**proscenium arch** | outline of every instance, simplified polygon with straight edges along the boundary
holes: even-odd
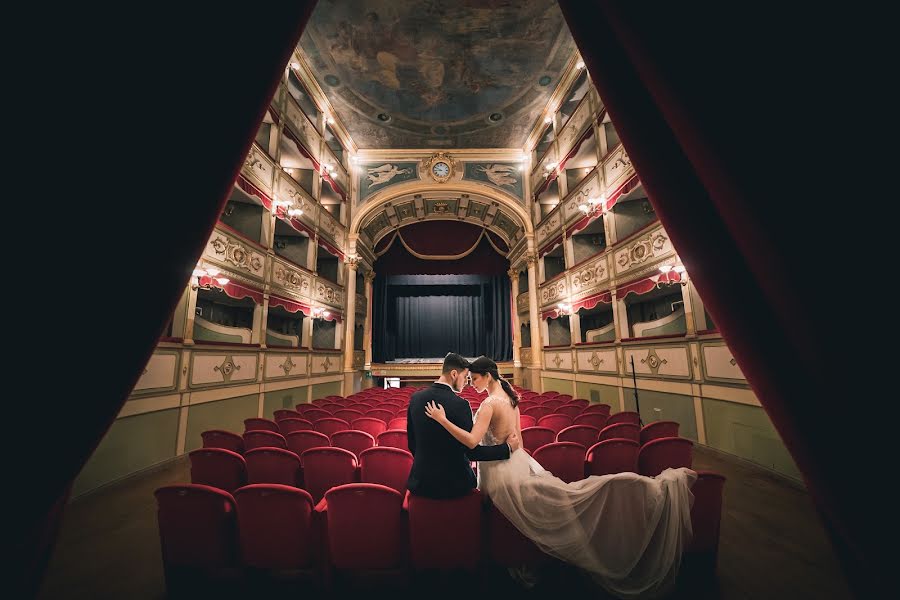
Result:
[[[375,195],[371,199],[361,206],[359,211],[353,216],[348,232],[348,240],[351,248],[355,248],[363,224],[369,216],[381,210],[385,204],[396,201],[404,197],[410,196],[421,193],[438,193],[454,196],[468,194],[474,198],[479,197],[484,200],[496,202],[506,209],[507,213],[515,216],[518,223],[524,230],[524,238],[533,237],[534,228],[529,214],[525,207],[508,195],[493,189],[489,186],[481,184],[459,181],[448,184],[430,184],[419,181],[398,184],[385,191]]]

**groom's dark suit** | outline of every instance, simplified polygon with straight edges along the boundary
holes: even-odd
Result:
[[[415,456],[408,481],[408,488],[412,494],[432,498],[451,498],[463,496],[476,487],[476,478],[470,464],[471,460],[484,461],[509,459],[510,454],[509,447],[506,443],[495,446],[477,446],[470,450],[458,441],[437,422],[425,415],[425,405],[433,400],[444,407],[448,420],[469,432],[473,426],[472,412],[468,402],[456,395],[447,384],[435,383],[433,385],[415,393],[411,397],[407,417],[408,444],[410,452]]]

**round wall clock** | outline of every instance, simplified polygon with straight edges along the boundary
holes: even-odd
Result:
[[[432,167],[432,172],[436,178],[444,178],[448,177],[450,173],[450,167],[446,162],[440,161],[435,163]]]
[[[434,180],[440,183],[446,182],[453,176],[455,161],[445,153],[439,152],[431,157],[424,165]]]

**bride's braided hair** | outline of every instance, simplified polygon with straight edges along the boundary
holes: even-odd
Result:
[[[511,403],[514,408],[518,405],[519,400],[519,396],[512,387],[509,382],[500,376],[498,372],[498,366],[494,361],[484,356],[480,356],[471,363],[469,368],[471,372],[482,374],[490,374],[495,380],[499,382],[505,393],[509,396]]]

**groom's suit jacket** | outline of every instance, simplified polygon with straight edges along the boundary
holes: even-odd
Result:
[[[509,459],[509,447],[506,443],[494,446],[477,446],[471,450],[459,442],[437,422],[425,415],[425,407],[428,402],[434,401],[443,406],[449,421],[470,432],[474,423],[469,403],[455,394],[447,384],[435,383],[433,385],[415,393],[411,397],[407,413],[408,447],[414,458],[408,482],[408,490],[415,495],[433,498],[451,498],[464,496],[476,486],[476,478],[471,466],[470,461],[486,461]]]

